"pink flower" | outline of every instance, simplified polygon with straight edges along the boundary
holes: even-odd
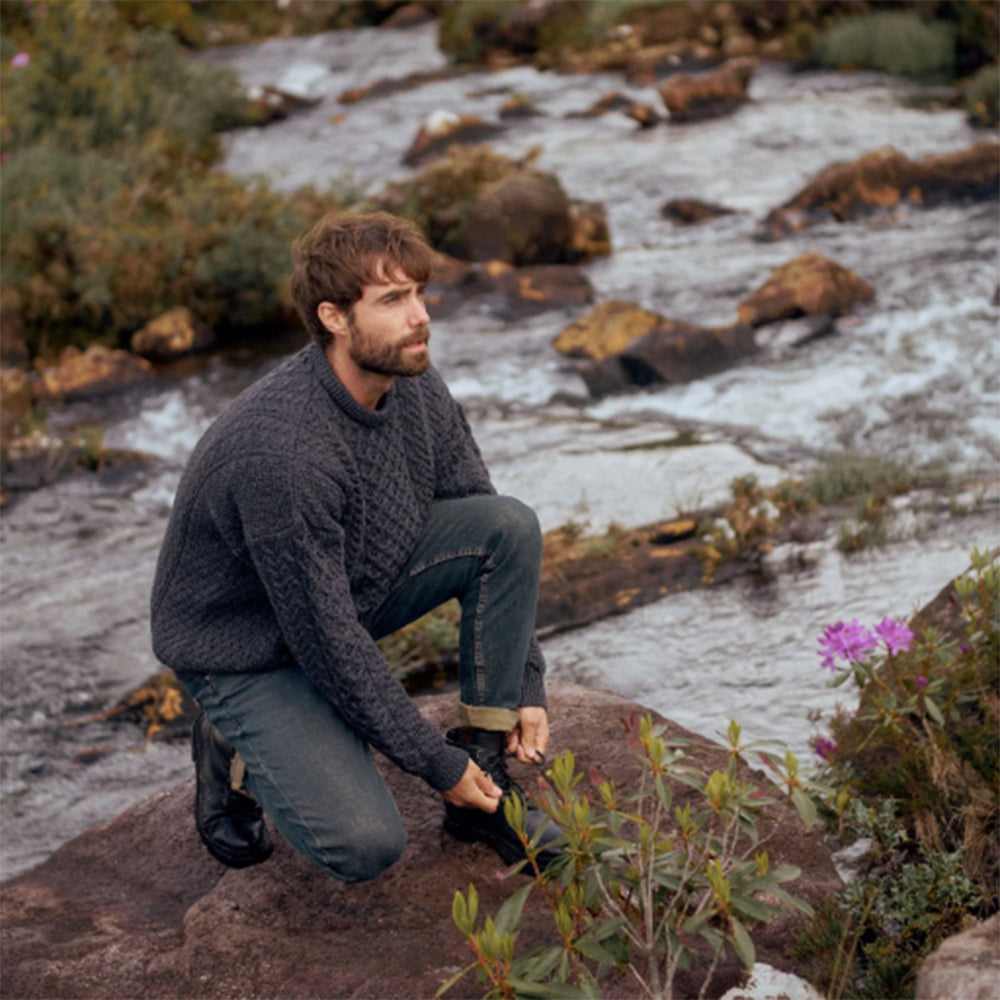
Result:
[[[928,679],[922,675],[918,675],[915,680],[916,687],[919,689],[925,688],[929,683]]]
[[[894,654],[910,650],[914,636],[907,624],[901,620],[886,617],[879,623],[874,626],[874,632],[886,645],[890,654]]]
[[[837,748],[835,742],[825,737],[817,737],[815,745],[815,751],[817,755],[827,761]]]
[[[820,639],[818,652],[822,659],[822,666],[832,671],[836,670],[835,658],[847,661],[861,661],[877,644],[878,640],[874,633],[861,625],[856,619],[846,623],[841,621],[827,627]]]
[[[11,61],[11,66],[17,68],[26,67],[30,62],[30,56],[28,52],[21,51],[14,55]]]

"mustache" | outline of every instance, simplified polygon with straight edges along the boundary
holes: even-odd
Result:
[[[406,347],[413,346],[423,343],[428,343],[431,337],[431,333],[429,325],[425,325],[420,328],[410,337],[403,341],[402,346]]]

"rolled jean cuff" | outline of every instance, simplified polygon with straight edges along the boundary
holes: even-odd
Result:
[[[459,708],[460,719],[463,725],[485,730],[502,732],[507,733],[513,731],[519,723],[519,713],[513,710],[504,708],[485,706],[476,706],[460,703]]]

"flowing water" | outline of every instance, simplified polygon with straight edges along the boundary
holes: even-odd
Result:
[[[499,488],[531,502],[547,529],[571,520],[598,531],[611,521],[633,526],[724,499],[734,476],[754,475],[766,485],[809,468],[825,451],[849,448],[949,471],[955,480],[977,483],[952,496],[942,487],[901,519],[900,539],[885,548],[847,559],[826,542],[796,554],[773,582],[688,593],[544,642],[552,677],[611,688],[710,736],[736,717],[752,737],[782,739],[806,757],[810,735],[850,691],[826,689],[815,651],[816,635],[832,620],[909,614],[966,566],[970,549],[996,546],[1000,386],[996,308],[998,232],[996,204],[903,210],[867,221],[819,227],[777,244],[753,240],[762,217],[825,167],[890,143],[912,158],[963,148],[982,137],[931,92],[875,74],[794,74],[781,65],[761,65],[747,106],[724,120],[639,131],[625,116],[571,117],[614,89],[659,107],[653,88],[630,87],[613,74],[563,77],[522,68],[463,76],[353,105],[339,105],[337,94],[385,78],[444,66],[430,27],[403,31],[353,31],[228,50],[208,57],[235,66],[249,85],[271,84],[321,100],[314,108],[266,128],[232,134],[225,167],[242,175],[262,174],[277,188],[336,182],[372,192],[410,173],[400,162],[423,119],[440,109],[495,119],[503,99],[521,93],[542,113],[510,124],[492,145],[512,157],[537,150],[537,165],[556,174],[571,197],[601,201],[607,208],[615,253],[585,267],[598,299],[623,298],[673,318],[704,324],[731,322],[739,305],[776,267],[808,249],[817,249],[864,277],[878,292],[874,304],[839,322],[834,335],[793,350],[773,343],[737,367],[695,383],[590,402],[580,379],[550,343],[574,315],[554,310],[512,325],[473,305],[433,326],[434,359],[466,409]],[[74,406],[54,420],[106,424],[106,444],[151,452],[158,461],[141,471],[72,479],[26,497],[3,513],[2,877],[30,868],[71,836],[191,773],[186,746],[154,740],[146,750],[137,727],[87,721],[158,669],[148,643],[148,593],[157,551],[177,480],[190,448],[227,400],[303,341],[292,334],[169,369],[159,383],[98,407]],[[677,229],[659,215],[660,204],[676,196],[723,203],[735,212],[700,226]]]

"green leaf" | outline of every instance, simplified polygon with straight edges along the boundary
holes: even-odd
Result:
[[[774,908],[752,897],[733,897],[730,904],[733,910],[746,919],[764,922],[771,920],[774,915]]]
[[[745,927],[734,917],[731,921],[733,945],[740,959],[747,969],[751,969],[755,963],[755,949],[750,936]]]
[[[518,890],[502,904],[496,915],[495,922],[499,934],[508,934],[514,932],[519,924],[524,906],[527,898],[534,886],[534,882],[529,882]]]
[[[924,696],[924,702],[928,713],[935,723],[941,726],[945,726],[945,720],[940,708],[934,700],[928,696]]]
[[[586,980],[583,986],[576,986],[564,982],[542,983],[511,977],[508,982],[516,991],[516,995],[524,1000],[571,1000],[592,1000],[599,995],[593,991],[593,987]]]
[[[816,807],[811,797],[804,792],[801,788],[793,788],[791,792],[791,798],[799,813],[800,817],[807,827],[811,827],[817,822],[818,816]]]

